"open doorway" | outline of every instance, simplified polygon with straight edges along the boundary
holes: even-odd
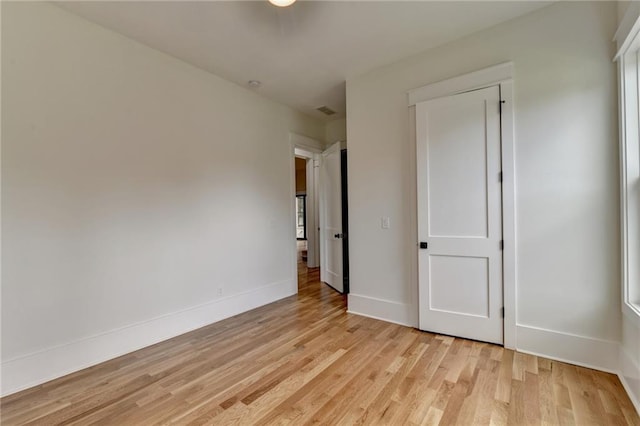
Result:
[[[349,292],[348,273],[348,254],[346,186],[346,151],[343,143],[337,143],[328,148],[322,147],[321,143],[311,143],[312,139],[292,134],[292,156],[291,160],[292,174],[292,200],[291,204],[296,253],[297,289],[299,294],[308,285],[322,287],[321,293],[326,290],[339,292],[345,296]]]
[[[296,236],[297,244],[298,269],[300,269],[300,263],[304,263],[303,267],[308,267],[308,238],[307,191],[307,170],[308,162],[313,160],[296,156],[295,159],[295,195],[296,193],[295,206]]]
[[[295,200],[292,206],[294,210],[296,253],[297,289],[299,294],[316,294],[317,288],[322,285],[320,282],[318,226],[318,194],[317,187],[318,181],[317,176],[317,156],[322,150],[303,149],[294,145],[294,192]]]

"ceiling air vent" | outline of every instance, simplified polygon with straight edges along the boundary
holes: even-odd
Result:
[[[335,111],[334,111],[326,106],[322,106],[315,109],[329,116],[335,114]]]

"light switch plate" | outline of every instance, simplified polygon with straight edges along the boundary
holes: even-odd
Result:
[[[381,225],[382,229],[389,229],[390,227],[390,218],[388,217],[382,217],[381,220]]]

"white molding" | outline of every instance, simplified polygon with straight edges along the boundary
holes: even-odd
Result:
[[[297,145],[293,144],[294,150],[294,156],[297,157],[309,159],[313,159],[318,152],[316,152],[320,150],[310,150],[303,148],[298,147]]]
[[[639,415],[640,415],[640,367],[633,359],[630,354],[626,351],[622,345],[620,345],[620,361],[619,359],[620,370],[618,376],[625,390]]]
[[[513,63],[509,62],[500,64],[470,73],[433,83],[408,91],[408,106],[416,105],[417,103],[441,97],[454,95],[458,93],[495,85],[513,78]]]
[[[582,336],[518,324],[517,329],[517,351],[560,361],[567,363],[617,374],[619,370],[619,342]]]
[[[515,140],[514,105],[513,80],[500,83],[501,99],[505,101],[502,105],[501,123],[502,153],[502,211],[503,233],[503,287],[504,317],[504,347],[511,349],[516,347],[517,333],[516,329],[517,295],[517,243],[516,220],[516,199]]]
[[[622,19],[614,36],[614,40],[617,42],[617,52],[614,60],[618,60],[629,48],[633,40],[640,30],[640,2],[635,1],[631,1]]]
[[[504,339],[503,344],[505,348],[512,349],[516,348],[517,288],[517,256],[516,210],[515,193],[516,189],[514,103],[513,79],[514,73],[513,63],[508,62],[428,85],[409,91],[409,108],[417,103],[445,96],[450,96],[471,90],[498,85],[500,89],[500,96],[502,101],[501,126],[501,139],[502,173],[503,177],[502,188],[503,254],[503,298],[505,313],[503,325],[504,329]]]
[[[632,403],[639,416],[640,414],[640,393],[636,394],[631,391],[631,385],[627,381],[626,377],[619,372],[617,375],[624,389]]]
[[[289,193],[290,205],[289,209],[290,223],[289,229],[290,233],[288,237],[290,242],[291,242],[292,252],[290,256],[290,272],[294,278],[297,293],[298,285],[297,258],[296,211],[296,169],[295,162],[297,146],[294,141],[295,134],[290,132],[290,156],[289,160],[290,186]]]
[[[324,149],[325,144],[318,140],[302,135],[296,133],[290,132],[289,137],[290,144],[301,149],[310,151],[314,153],[321,153]]]
[[[43,383],[140,349],[267,304],[295,294],[297,290],[292,279],[274,283],[241,293],[219,299],[92,336],[29,354],[4,361],[0,364],[2,373],[1,395],[5,396]]]
[[[417,319],[410,314],[413,310],[411,304],[406,304],[352,293],[348,295],[348,313],[354,314],[388,322],[410,327],[417,327]]]
[[[638,279],[638,271],[630,260],[637,251],[638,247],[633,240],[628,239],[628,234],[634,232],[635,222],[629,220],[629,180],[636,176],[638,166],[637,161],[638,125],[637,118],[637,83],[637,59],[628,62],[627,50],[621,50],[622,55],[617,58],[618,62],[619,114],[620,192],[620,217],[621,269],[622,273],[621,286],[621,292],[622,312],[630,318],[636,325],[640,325],[640,311],[632,303],[630,292],[631,282]],[[625,48],[629,48],[628,43]]]
[[[628,270],[627,229],[627,164],[626,157],[627,153],[625,132],[626,133],[626,117],[625,85],[624,58],[620,57],[618,61],[618,93],[619,107],[618,111],[619,117],[619,149],[620,209],[620,236],[621,260],[620,264],[621,270],[621,303],[623,315],[625,311],[627,296]]]
[[[622,307],[622,311],[623,315],[637,327],[640,327],[640,310],[634,305],[625,301],[627,299],[623,299]],[[628,292],[625,288],[623,291]]]
[[[630,252],[638,251],[630,247],[630,242],[628,236],[630,227],[628,210],[629,202],[628,198],[629,186],[629,158],[636,158],[637,152],[628,153],[631,145],[635,151],[637,146],[638,136],[636,119],[632,119],[631,123],[627,121],[628,116],[637,117],[637,58],[631,63],[627,63],[628,53],[638,48],[640,27],[640,3],[632,1],[615,35],[618,47],[618,51],[615,58],[618,63],[619,117],[620,183],[621,263],[622,278],[621,283],[621,303],[623,316],[636,326],[640,326],[640,311],[631,303],[630,290],[630,279],[637,279],[637,271],[630,271]],[[640,367],[621,344],[619,349],[618,376],[636,410],[640,415]],[[627,97],[630,92],[636,93],[631,100]],[[633,111],[628,111],[628,105]],[[627,75],[631,72],[632,76]]]

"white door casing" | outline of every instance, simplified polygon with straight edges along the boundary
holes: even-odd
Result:
[[[320,167],[320,219],[321,281],[325,282],[338,291],[343,293],[342,222],[341,177],[341,143],[336,143],[323,152]]]
[[[416,134],[418,209],[418,240],[427,244],[427,248],[419,249],[419,329],[484,341],[503,344],[502,227],[501,160],[500,86],[495,86],[422,102],[416,104]]]

